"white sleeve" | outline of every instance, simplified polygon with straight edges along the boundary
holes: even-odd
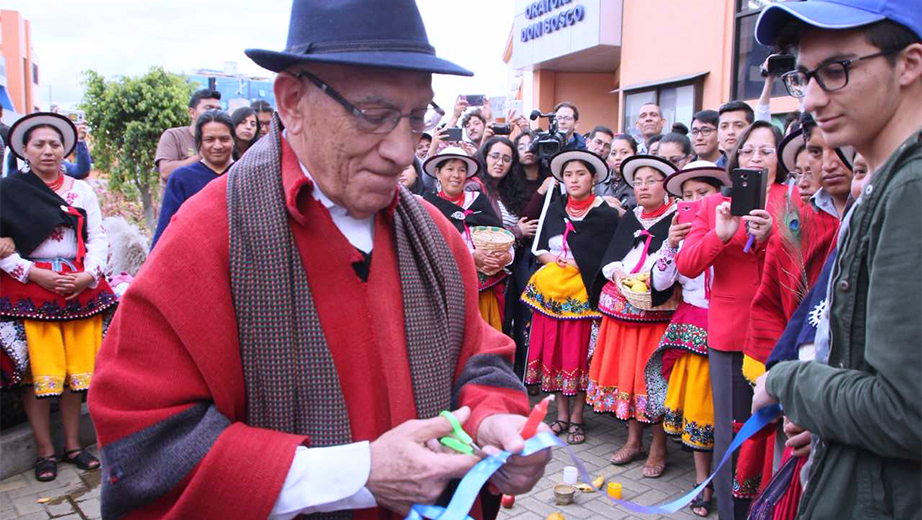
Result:
[[[659,291],[663,291],[667,289],[678,281],[678,273],[675,261],[675,257],[678,250],[671,248],[666,241],[653,256],[654,260],[652,271],[652,281],[653,287]]]
[[[15,250],[14,252],[5,258],[0,259],[0,269],[1,269],[13,278],[23,284],[28,283],[29,277],[29,273],[34,263],[21,257]]]
[[[371,458],[369,442],[364,441],[345,445],[321,448],[308,448],[299,446],[281,492],[269,516],[269,520],[287,520],[299,515],[344,510],[373,508],[377,505],[373,496],[365,486],[369,478]]]
[[[84,208],[87,214],[87,230],[86,257],[84,263],[84,271],[92,275],[95,280],[90,288],[95,288],[99,281],[103,277],[108,258],[108,239],[102,224],[101,212],[98,199],[92,187],[86,184],[86,199]]]
[[[754,121],[760,121],[771,122],[771,104],[765,104],[757,103],[756,107],[754,111]]]
[[[603,276],[608,280],[614,281],[612,277],[614,272],[617,270],[621,270],[621,271],[626,273],[623,267],[623,263],[620,261],[615,261],[603,266],[602,271]]]

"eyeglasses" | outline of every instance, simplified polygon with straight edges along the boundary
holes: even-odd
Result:
[[[514,159],[510,156],[506,155],[502,155],[498,153],[492,153],[487,155],[488,158],[494,161],[501,161],[506,164],[510,164]]]
[[[636,180],[632,183],[634,187],[653,186],[664,181],[661,179],[648,179],[646,180]]]
[[[301,71],[295,76],[307,79],[341,105],[357,119],[359,129],[364,132],[376,134],[387,134],[394,130],[402,118],[407,118],[410,123],[411,131],[415,133],[422,133],[434,129],[446,112],[433,102],[429,103],[425,109],[416,109],[407,114],[402,114],[397,108],[374,108],[360,109],[352,104],[330,86],[308,71]]]
[[[812,71],[805,71],[797,70],[786,73],[781,76],[788,93],[795,98],[803,98],[806,94],[806,90],[811,78],[815,78],[820,88],[827,93],[840,90],[848,84],[850,68],[857,62],[887,55],[903,50],[901,49],[891,49],[848,60],[838,60],[823,64]]]
[[[686,159],[689,155],[680,155],[682,156],[677,156],[665,157],[668,161],[677,166],[679,165],[679,163]]]
[[[716,129],[711,127],[704,127],[692,129],[690,133],[694,137],[700,135],[704,137],[708,137],[716,131]]]
[[[749,147],[744,147],[739,150],[738,155],[741,157],[748,157],[753,156],[757,151],[759,155],[765,157],[770,156],[776,154],[776,149],[771,147],[763,147],[759,148]]]

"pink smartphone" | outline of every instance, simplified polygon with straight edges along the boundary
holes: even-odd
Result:
[[[677,206],[678,218],[677,222],[680,224],[691,223],[694,221],[695,217],[701,206],[701,200],[690,202],[680,201]]]

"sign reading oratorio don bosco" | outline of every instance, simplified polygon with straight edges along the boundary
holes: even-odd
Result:
[[[525,42],[567,27],[583,20],[585,16],[585,8],[580,4],[527,25],[521,29],[521,41]],[[525,12],[527,19],[532,20],[557,9],[573,3],[573,0],[541,0],[528,5]]]

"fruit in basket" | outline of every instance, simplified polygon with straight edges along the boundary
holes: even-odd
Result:
[[[640,281],[636,281],[631,284],[630,289],[635,292],[642,293],[649,292],[649,288],[644,282]]]

